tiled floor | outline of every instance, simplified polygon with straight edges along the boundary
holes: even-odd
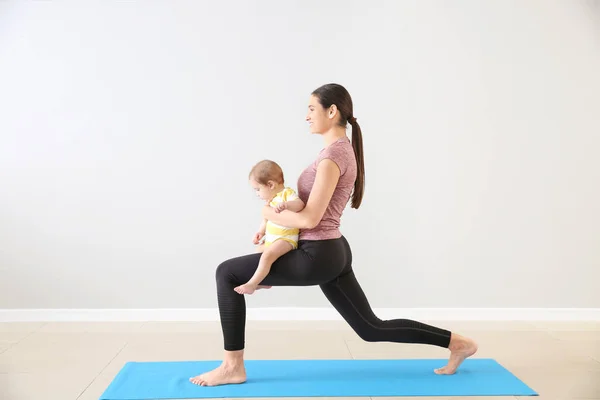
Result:
[[[222,352],[219,323],[147,323],[0,323],[0,400],[97,400],[126,361],[163,360],[220,359]],[[600,399],[600,323],[443,322],[427,321],[474,338],[481,348],[475,357],[494,358],[539,393],[538,399],[566,400],[571,399]],[[246,359],[260,359],[279,358],[294,359],[355,358],[437,358],[448,356],[446,350],[433,347],[384,343],[365,343],[341,322],[260,322],[248,321]],[[488,397],[500,400],[508,397]]]

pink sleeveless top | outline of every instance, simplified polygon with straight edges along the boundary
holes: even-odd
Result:
[[[345,208],[348,203],[352,193],[357,175],[357,168],[355,154],[351,143],[348,137],[344,137],[321,150],[316,160],[303,171],[299,177],[298,182],[298,195],[306,205],[315,180],[318,164],[324,159],[330,159],[336,163],[340,170],[340,177],[329,204],[320,222],[312,229],[304,229],[300,230],[299,240],[318,240],[333,239],[341,237],[341,232],[339,229],[341,217]]]

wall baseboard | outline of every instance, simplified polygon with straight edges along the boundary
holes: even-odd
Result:
[[[375,308],[374,312],[382,319],[404,318],[419,320],[429,320],[436,321],[451,320],[462,321],[466,320],[489,321],[600,321],[600,308],[415,308],[411,309],[395,308]],[[0,309],[0,322],[84,322],[107,321],[131,322],[148,321],[219,321],[219,316],[217,308],[207,308],[203,309]],[[278,321],[331,321],[342,320],[338,313],[332,308],[247,308],[247,320]]]

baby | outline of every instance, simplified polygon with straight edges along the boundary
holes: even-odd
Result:
[[[262,280],[268,275],[272,265],[277,259],[298,246],[299,229],[280,226],[264,218],[258,231],[254,236],[253,242],[258,245],[257,250],[261,255],[258,267],[251,279],[246,283],[233,289],[240,294],[252,294],[256,290],[268,287],[259,285]],[[263,160],[254,166],[249,175],[250,184],[257,193],[258,197],[265,201],[278,212],[285,210],[296,212],[301,211],[305,205],[292,188],[285,187],[283,174],[282,170],[278,164],[269,160]],[[264,239],[264,244],[258,244]]]

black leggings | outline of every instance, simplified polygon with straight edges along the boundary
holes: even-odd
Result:
[[[366,341],[374,342],[422,343],[448,348],[452,332],[415,321],[405,319],[381,320],[373,312],[365,295],[355,277],[352,267],[352,256],[350,247],[345,238],[314,241],[300,241],[298,249],[289,252],[274,262],[268,276],[262,281],[261,285],[284,286],[306,286],[319,285],[328,300],[361,338]],[[257,268],[261,254],[255,253],[227,260],[218,266],[216,273],[218,304],[226,351],[244,350],[245,338],[246,308],[244,295],[236,294],[234,288],[247,282],[252,276]]]

